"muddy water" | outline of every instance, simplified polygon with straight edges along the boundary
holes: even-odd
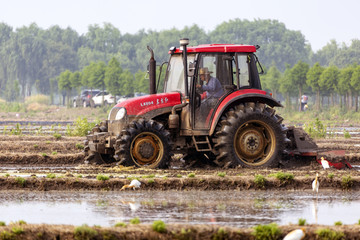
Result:
[[[29,223],[68,224],[75,225],[87,224],[92,225],[111,226],[118,222],[124,222],[128,223],[130,219],[137,217],[144,223],[149,223],[161,219],[167,223],[212,224],[225,225],[237,227],[249,227],[259,224],[265,224],[273,222],[280,224],[297,223],[299,218],[304,218],[309,223],[332,225],[338,220],[345,224],[356,224],[360,218],[360,192],[339,192],[322,191],[317,198],[311,191],[274,191],[270,192],[264,191],[188,191],[184,192],[170,191],[156,191],[152,192],[144,191],[110,192],[26,192],[6,191],[0,195],[0,220],[8,223],[12,221],[24,220]]]

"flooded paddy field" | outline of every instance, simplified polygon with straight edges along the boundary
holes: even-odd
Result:
[[[105,226],[110,227],[119,222],[129,223],[131,219],[139,218],[142,223],[148,224],[160,219],[169,224],[205,224],[246,228],[262,224],[276,223],[280,225],[297,224],[299,219],[303,218],[309,224],[333,225],[336,221],[340,221],[344,224],[356,224],[360,218],[360,192],[323,191],[317,196],[311,191],[193,191],[138,191],[116,192],[76,192],[72,191],[60,192],[30,192],[8,191],[0,196],[0,203],[1,221],[15,222],[20,219],[32,224],[63,224],[80,225],[84,224]]]
[[[62,239],[74,239],[74,227],[84,224],[100,226],[95,228],[99,232],[109,231],[119,237],[126,235],[128,239],[145,239],[151,235],[155,239],[182,239],[172,233],[180,233],[182,229],[191,229],[191,239],[212,239],[221,227],[228,233],[223,239],[255,238],[251,235],[253,226],[275,222],[280,225],[284,236],[286,232],[299,227],[297,223],[301,217],[309,224],[304,227],[309,231],[306,239],[317,239],[315,231],[319,228],[329,228],[344,232],[347,239],[356,239],[360,230],[357,224],[360,218],[360,190],[360,139],[354,136],[350,139],[334,138],[315,140],[322,152],[335,151],[336,158],[348,160],[355,168],[342,170],[331,169],[325,170],[315,161],[299,164],[295,167],[286,167],[271,169],[221,169],[208,166],[187,168],[175,164],[173,168],[160,170],[125,168],[114,164],[97,166],[85,165],[82,147],[85,138],[63,136],[57,140],[52,134],[33,135],[0,135],[0,221],[6,222],[7,226],[0,227],[0,232],[12,230],[11,222],[23,220],[29,224],[22,227],[31,235],[19,239],[32,239],[38,232],[42,232],[47,239],[53,239],[60,235]],[[162,219],[169,228],[165,235],[156,235],[150,227],[153,221]],[[131,178],[138,178],[142,184],[140,189],[135,191],[119,191],[124,184],[129,184]],[[311,185],[317,171],[319,173],[320,189],[318,197],[311,190]],[[284,182],[274,177],[277,172],[284,172],[293,175],[293,179]],[[263,186],[256,184],[255,175],[261,175],[267,180]],[[128,222],[137,217],[141,220],[141,225],[134,226]],[[127,227],[113,229],[117,222],[127,223]],[[99,173],[110,178],[104,181],[96,180]],[[334,226],[335,221],[341,221],[345,226]],[[96,239],[106,239],[102,235]],[[188,177],[191,172],[195,177]]]

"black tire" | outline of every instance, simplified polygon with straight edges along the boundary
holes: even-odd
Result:
[[[217,157],[215,162],[221,166],[235,166],[240,165],[246,167],[278,167],[280,158],[284,148],[286,136],[286,128],[281,124],[283,119],[279,116],[275,114],[275,110],[260,103],[246,103],[240,105],[226,113],[223,119],[218,126],[214,141],[216,142],[215,146]]]
[[[171,145],[170,134],[168,130],[166,130],[162,124],[152,120],[147,121],[140,119],[129,124],[116,142],[115,147],[115,155],[119,160],[121,165],[154,168],[167,168],[172,155],[171,150]]]

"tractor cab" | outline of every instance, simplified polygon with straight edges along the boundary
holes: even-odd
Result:
[[[224,44],[210,44],[193,47],[188,47],[187,52],[186,63],[188,71],[187,92],[185,89],[186,82],[184,80],[184,63],[183,52],[181,49],[171,48],[170,51],[171,56],[169,62],[165,79],[164,92],[171,92],[178,91],[185,98],[188,91],[189,105],[185,114],[189,117],[189,121],[181,121],[181,127],[186,135],[186,129],[198,130],[207,134],[211,126],[216,110],[226,97],[235,91],[243,89],[261,89],[260,81],[257,69],[257,59],[254,53],[256,50],[255,46]]]

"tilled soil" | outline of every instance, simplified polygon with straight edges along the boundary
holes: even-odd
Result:
[[[173,159],[172,168],[163,170],[155,169],[145,169],[117,166],[115,164],[98,166],[84,165],[83,142],[85,138],[81,137],[62,137],[58,139],[52,136],[32,136],[0,135],[0,190],[18,189],[37,190],[43,191],[50,190],[119,190],[124,184],[128,184],[134,177],[142,181],[142,190],[188,190],[192,189],[209,190],[285,189],[309,189],[317,171],[320,175],[319,178],[322,188],[330,188],[347,190],[351,189],[356,190],[360,187],[360,175],[357,169],[350,169],[338,170],[334,168],[323,170],[320,164],[314,160],[293,159],[281,168],[263,169],[237,168],[223,169],[208,165],[193,165],[197,167],[187,167],[181,162],[179,156]],[[359,163],[360,139],[334,139],[316,140],[321,152],[320,156],[339,160],[345,159],[355,166]],[[275,176],[279,172],[284,172],[292,174],[294,179],[284,179]],[[110,180],[96,180],[99,174],[108,176]],[[265,178],[263,182],[259,182],[254,176],[260,175]],[[329,157],[324,152],[336,149],[335,154],[330,152]],[[50,172],[56,175],[51,177],[46,177]],[[18,177],[22,177],[27,181],[21,182]]]

